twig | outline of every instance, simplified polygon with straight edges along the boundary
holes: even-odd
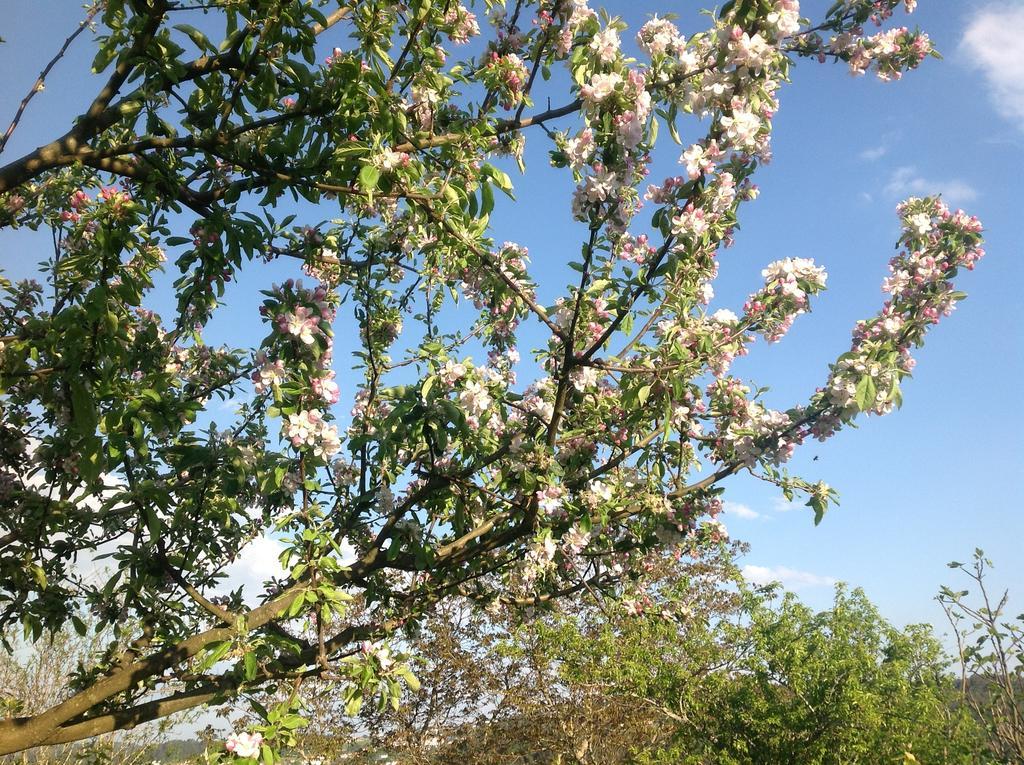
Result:
[[[90,24],[101,7],[101,3],[96,3],[88,12],[85,19],[80,22],[77,29],[67,38],[58,52],[43,69],[27,95],[22,99],[16,114],[0,141],[0,154],[4,151],[6,145],[19,123],[28,104],[35,95],[44,89],[45,79],[56,64],[64,55],[71,44]]]

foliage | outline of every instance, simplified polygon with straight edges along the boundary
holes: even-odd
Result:
[[[372,731],[374,747],[413,764],[467,763],[612,765],[616,763],[876,763],[880,762],[973,763],[1009,761],[987,752],[984,732],[962,702],[948,659],[929,627],[916,624],[900,630],[882,618],[861,591],[837,586],[832,608],[818,613],[775,587],[749,588],[724,550],[696,560],[667,561],[635,586],[641,608],[590,599],[531,616],[512,613],[485,615],[454,604],[432,619],[413,645],[424,689],[397,710],[366,714],[351,730]],[[330,719],[331,700],[325,695],[312,717]],[[343,726],[334,725],[342,740],[357,741],[357,732],[346,739]]]
[[[751,614],[752,647],[720,709],[708,709],[719,733],[712,762],[804,762],[808,763],[897,761],[909,751],[921,762],[984,762],[984,748],[973,721],[958,704],[947,660],[929,627],[917,624],[900,631],[884,620],[860,590],[849,592],[839,586],[831,611],[815,613],[788,594],[776,605],[759,604]],[[680,751],[691,751],[691,741]]]
[[[952,561],[949,566],[964,573],[971,581],[971,590],[956,590],[944,586],[937,597],[953,630],[961,672],[960,683],[963,702],[987,728],[989,748],[1005,761],[1024,762],[1024,633],[1024,614],[1008,620],[1005,615],[1009,599],[1009,592],[1005,590],[996,602],[984,580],[992,564],[978,548],[970,565]]]
[[[95,8],[97,96],[64,134],[0,168],[0,226],[51,230],[54,253],[40,266],[42,281],[0,282],[0,626],[43,641],[87,610],[114,635],[119,653],[95,656],[71,696],[47,709],[0,721],[0,753],[81,739],[269,688],[284,696],[226,743],[227,757],[271,763],[304,724],[301,682],[315,676],[334,683],[350,715],[368,700],[384,709],[418,681],[387,642],[416,628],[437,602],[456,595],[487,607],[535,605],[588,592],[615,593],[666,546],[688,552],[719,541],[725,531],[715,519],[725,478],[745,469],[807,499],[819,522],[835,490],[786,473],[781,466],[804,439],[828,437],[860,415],[892,411],[927,330],[963,297],[951,280],[982,256],[980,222],[934,198],[908,200],[897,209],[902,227],[881,313],[861,323],[811,400],[777,412],[727,369],[760,336],[777,341],[826,284],[825,269],[799,256],[769,264],[741,314],[707,309],[721,250],[733,241],[740,206],[757,195],[751,176],[769,158],[772,118],[796,60],[838,61],[892,80],[932,52],[926,35],[897,26],[868,35],[865,22],[885,24],[898,0],[845,0],[816,22],[801,20],[797,0],[730,1],[687,38],[665,17],[639,28],[636,59],[622,46],[623,21],[564,0],[486,1],[487,23],[457,3],[287,0],[108,0]],[[515,211],[511,176],[529,133],[547,145],[552,163],[577,185],[568,209],[582,235],[578,255],[543,255],[572,274],[572,283],[545,306],[524,247],[493,241],[491,217]],[[284,575],[261,592],[216,593],[226,568],[253,540],[269,537],[284,542]],[[643,188],[659,133],[683,143],[684,172]],[[105,582],[84,579],[80,561],[101,556],[110,562]],[[260,339],[245,300],[262,293]],[[532,361],[520,361],[519,343],[538,338]],[[237,415],[223,428],[220,401],[237,403]],[[465,42],[467,58],[450,62],[449,53]]]

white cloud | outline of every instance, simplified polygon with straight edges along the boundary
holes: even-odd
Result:
[[[987,6],[974,16],[967,26],[960,44],[960,50],[967,60],[968,65],[982,72],[991,98],[997,111],[1007,119],[1015,121],[1018,127],[1024,125],[1024,48],[1020,41],[1024,35],[1024,5],[1000,3]]]
[[[243,595],[248,605],[256,604],[263,591],[263,583],[271,578],[283,578],[286,572],[281,565],[279,558],[284,546],[281,542],[266,536],[261,536],[253,540],[243,548],[238,556],[225,570],[227,577],[221,581],[217,588],[217,592],[225,594],[243,586]]]
[[[796,510],[807,509],[805,504],[798,501],[791,501],[781,496],[773,497],[772,504],[772,509],[777,512],[786,512]]]
[[[748,564],[743,566],[742,571],[743,577],[754,584],[763,585],[772,582],[780,582],[786,589],[795,590],[810,587],[832,587],[839,581],[832,577],[819,575],[782,566],[767,567]]]
[[[243,548],[238,556],[225,570],[227,577],[221,581],[215,591],[220,594],[226,594],[242,586],[245,602],[251,606],[256,604],[263,591],[263,584],[271,578],[278,579],[284,578],[287,573],[281,565],[280,557],[285,545],[277,539],[264,535],[256,538]],[[355,548],[344,538],[340,545],[342,552],[342,565],[349,565],[356,559]]]
[[[880,145],[865,149],[859,153],[859,158],[865,161],[871,162],[876,161],[888,153],[889,149],[887,145]]]
[[[747,506],[740,503],[729,501],[723,502],[723,510],[725,514],[737,517],[743,519],[755,519],[759,518],[761,514]]]
[[[942,181],[927,179],[919,175],[914,167],[905,166],[896,168],[883,190],[889,196],[902,199],[909,196],[925,196],[941,193],[945,201],[950,204],[956,205],[973,200],[978,196],[977,191],[966,182],[958,179],[953,179]]]

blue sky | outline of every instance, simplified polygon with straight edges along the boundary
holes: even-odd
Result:
[[[779,345],[758,345],[734,366],[734,373],[772,388],[767,401],[782,409],[804,400],[826,379],[826,365],[848,347],[852,323],[875,312],[884,298],[879,288],[899,230],[893,206],[903,196],[943,192],[950,203],[980,216],[986,228],[987,257],[960,281],[969,298],[931,334],[899,412],[868,420],[824,444],[808,443],[790,463],[794,473],[829,482],[841,492],[841,505],[814,528],[809,510],[784,508],[774,487],[741,475],[727,485],[729,531],[753,545],[746,562],[752,576],[777,576],[817,607],[828,604],[832,579],[864,587],[886,616],[899,623],[942,620],[932,599],[940,583],[952,581],[945,562],[966,559],[980,546],[996,561],[995,581],[1014,590],[1024,604],[1021,498],[1024,485],[1024,416],[1016,398],[1024,370],[1019,291],[1024,284],[1019,207],[1024,195],[1024,84],[1024,2],[922,0],[908,24],[928,31],[945,60],[929,60],[897,84],[850,77],[842,66],[800,62],[783,91],[773,139],[775,162],[759,173],[760,200],[743,208],[736,246],[724,253],[713,306],[737,309],[761,281],[760,270],[770,261],[789,256],[810,257],[829,268],[829,290]],[[538,133],[528,138],[528,176],[515,178],[519,203],[500,205],[494,235],[529,246],[543,302],[551,303],[566,283],[564,261],[579,251],[580,234],[569,215],[570,179],[545,167],[547,141]],[[0,118],[2,129],[36,75],[81,17],[78,0],[1,1]],[[84,72],[92,58],[91,41],[83,35],[37,97],[2,159],[6,162],[63,131],[90,100],[96,85]],[[27,275],[46,253],[44,237],[0,231],[0,266],[13,276]],[[237,300],[221,330],[227,340],[236,324],[251,321],[255,289],[282,275],[273,267],[245,279],[229,295]],[[635,29],[650,12],[680,11],[684,30],[696,31],[695,3],[605,3]],[[671,143],[659,155],[651,179],[679,172]],[[817,18],[828,2],[803,2],[804,15]]]

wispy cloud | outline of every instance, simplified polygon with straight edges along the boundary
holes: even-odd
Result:
[[[872,162],[876,161],[887,154],[890,148],[887,145],[882,144],[877,146],[866,148],[859,153],[859,158],[865,161]]]
[[[760,518],[761,514],[748,506],[740,503],[729,501],[723,502],[723,510],[726,515],[733,516],[738,518],[751,520]]]
[[[896,198],[904,198],[908,196],[924,196],[941,193],[946,202],[956,205],[977,199],[978,193],[969,183],[959,179],[941,180],[933,180],[924,177],[917,172],[916,168],[909,166],[905,166],[895,169],[884,188],[885,195]]]
[[[805,504],[798,501],[791,501],[781,496],[777,496],[772,499],[772,509],[777,512],[785,512],[797,510],[805,510],[807,509]]]
[[[770,567],[748,564],[743,566],[742,574],[746,580],[755,584],[762,585],[774,582],[780,582],[786,589],[795,590],[811,587],[832,587],[839,581],[835,578],[798,570],[783,566],[776,566]]]
[[[1001,115],[1016,122],[1018,128],[1024,128],[1024,47],[1019,43],[1024,36],[1024,5],[1017,3],[1000,3],[986,6],[971,19],[967,26],[960,44],[960,50],[970,67],[981,71],[994,106]]]
[[[868,162],[875,162],[890,153],[894,144],[899,141],[902,136],[902,131],[898,129],[892,129],[877,137],[876,142],[872,145],[865,148],[859,152],[858,157],[861,161]]]

